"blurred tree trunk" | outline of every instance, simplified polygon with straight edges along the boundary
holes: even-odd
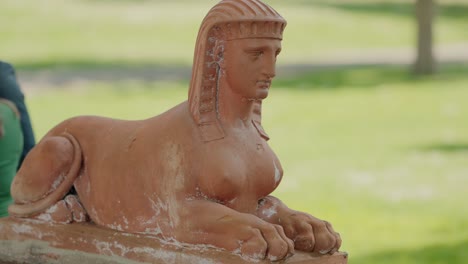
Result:
[[[436,68],[436,64],[433,53],[433,23],[435,11],[435,5],[434,0],[416,0],[416,15],[418,28],[417,45],[417,58],[415,63],[414,68],[416,74],[431,74],[435,72]]]

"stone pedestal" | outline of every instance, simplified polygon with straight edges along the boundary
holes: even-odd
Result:
[[[1,218],[0,223],[0,263],[32,263],[36,264],[45,263],[92,263],[96,264],[125,263],[183,263],[200,264],[223,263],[248,263],[248,261],[224,251],[204,246],[187,245],[175,242],[166,242],[152,236],[119,232],[101,228],[89,223],[85,224],[54,225],[33,220],[9,218]],[[347,253],[337,253],[333,255],[319,256],[302,252],[297,252],[294,256],[280,263],[325,264],[347,264]],[[258,263],[270,263],[267,261],[259,261]]]

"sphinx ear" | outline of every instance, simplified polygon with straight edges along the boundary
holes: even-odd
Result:
[[[213,52],[214,59],[221,69],[224,69],[225,67],[224,52],[225,54],[225,41],[223,40],[217,40],[214,47]]]

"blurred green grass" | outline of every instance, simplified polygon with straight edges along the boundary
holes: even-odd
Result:
[[[270,143],[282,162],[286,176],[275,194],[293,208],[306,211],[331,221],[344,238],[343,250],[350,252],[350,263],[464,263],[468,233],[468,207],[466,207],[468,178],[468,106],[465,101],[468,96],[468,64],[443,66],[440,73],[432,77],[416,78],[410,76],[404,67],[364,67],[308,73],[301,77],[277,80],[264,106],[264,125],[271,138]],[[133,81],[118,84],[100,83],[79,83],[56,90],[35,91],[28,99],[34,127],[39,137],[61,120],[75,115],[92,114],[128,119],[141,119],[160,113],[186,99],[188,82],[143,82]],[[335,83],[330,76],[345,76]]]
[[[127,63],[150,64],[167,64],[190,65],[197,31],[203,17],[216,0],[130,1],[79,0],[73,1],[48,0],[2,0],[0,7],[0,48],[2,59],[15,62],[18,68],[39,68],[55,66],[80,67],[107,67]],[[365,57],[366,50],[374,49],[408,47],[415,45],[415,26],[412,1],[406,0],[369,1],[365,0],[327,1],[292,0],[288,1],[271,0],[266,2],[272,4],[288,21],[288,26],[285,32],[284,49],[280,63],[307,63],[316,59],[334,55],[338,51],[361,51]],[[468,2],[461,0],[441,0],[436,27],[436,43],[443,44],[468,41]]]
[[[343,250],[350,252],[350,263],[397,263],[408,264],[465,263],[468,237],[468,213],[466,188],[468,181],[468,74],[468,64],[455,65],[441,65],[439,74],[431,77],[414,78],[407,69],[400,67],[351,67],[336,69],[325,69],[277,79],[264,108],[264,125],[272,139],[270,143],[283,163],[285,178],[275,194],[294,208],[306,211],[332,222],[344,239]],[[217,0],[118,0],[78,0],[72,1],[50,0],[2,0],[0,4],[0,55],[2,60],[10,61],[19,69],[20,77],[23,70],[92,69],[139,71],[173,65],[190,67],[197,30],[204,15]],[[411,0],[287,0],[266,1],[272,4],[288,21],[280,64],[312,63],[317,59],[340,54],[344,51],[361,51],[364,57],[369,50],[414,46],[414,26]],[[90,114],[126,119],[140,119],[159,114],[187,98],[188,81],[168,81],[120,80],[51,83],[48,90],[29,89],[27,100],[38,139],[57,123],[71,116]],[[440,0],[436,28],[436,44],[448,44],[468,41],[468,3],[464,0]]]

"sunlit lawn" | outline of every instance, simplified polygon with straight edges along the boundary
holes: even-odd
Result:
[[[166,1],[160,0],[78,0],[72,1],[50,0],[1,0],[0,8],[0,59],[14,62],[20,68],[40,67],[54,65],[74,67],[106,66],[124,63],[178,64],[191,65],[193,48],[198,28],[204,15],[218,0],[199,0],[195,1],[181,0]],[[288,26],[285,32],[284,49],[282,63],[308,63],[317,58],[336,56],[336,52],[353,51],[362,51],[364,56],[371,49],[410,47],[415,43],[415,25],[413,11],[413,1],[405,0],[391,0],[383,1],[355,0],[342,1],[330,0],[271,0],[266,2],[272,4],[288,21]],[[444,0],[437,2],[440,4],[435,31],[435,39],[438,44],[454,43],[468,41],[468,2],[461,0]]]
[[[276,194],[291,206],[331,221],[344,239],[343,250],[350,252],[350,263],[362,264],[389,263],[418,264],[465,263],[468,258],[468,212],[466,188],[468,179],[468,65],[441,67],[441,73],[432,78],[412,78],[404,68],[353,68],[313,72],[277,80],[264,107],[263,125],[272,138],[270,142],[283,164],[285,177]],[[203,17],[216,0],[78,0],[72,1],[50,0],[0,0],[0,59],[12,62],[21,73],[25,70],[44,70],[56,73],[64,69],[97,69],[117,73],[116,68],[138,70],[171,65],[190,67],[197,30]],[[414,43],[413,1],[405,0],[269,0],[264,0],[276,8],[288,21],[280,64],[314,63],[319,58],[335,57],[343,51],[363,52],[379,49],[412,47]],[[38,139],[57,123],[71,116],[88,114],[127,119],[146,118],[160,113],[186,99],[188,82],[153,82],[116,80],[109,82],[77,82],[41,89],[28,90],[27,98],[35,131]],[[441,45],[468,41],[468,2],[464,0],[440,0],[435,31],[435,42]]]
[[[467,258],[468,234],[468,208],[466,204],[468,179],[468,85],[467,65],[460,67],[442,67],[442,73],[434,77],[416,79],[407,75],[405,68],[361,68],[310,73],[301,77],[277,80],[264,106],[264,125],[271,138],[270,144],[279,156],[285,170],[285,177],[276,194],[291,206],[330,220],[344,239],[343,250],[350,252],[350,263],[461,263]],[[74,115],[92,114],[131,119],[145,118],[160,113],[187,98],[187,83],[160,83],[126,82],[74,84],[61,90],[38,91],[30,94],[28,101],[35,129],[39,137],[59,121]]]

